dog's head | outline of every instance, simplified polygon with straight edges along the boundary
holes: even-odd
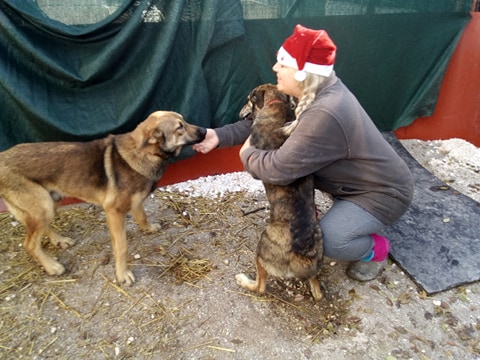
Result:
[[[184,145],[191,145],[203,141],[206,134],[206,129],[202,127],[187,123],[179,113],[168,111],[157,111],[150,114],[148,118],[138,125],[136,130],[141,134],[142,139],[141,143],[143,147],[148,148],[148,152],[164,158],[179,155],[179,154]]]
[[[249,94],[247,98],[247,102],[242,108],[239,114],[240,118],[243,119],[254,120],[258,111],[262,109],[263,107],[276,102],[281,102],[287,104],[291,107],[292,113],[296,105],[296,99],[283,93],[277,89],[276,85],[270,84],[263,84],[253,89]]]

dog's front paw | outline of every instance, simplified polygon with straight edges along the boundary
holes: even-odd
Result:
[[[117,272],[117,280],[118,280],[120,284],[125,284],[128,286],[132,285],[135,281],[135,278],[132,272],[128,270],[124,270],[126,271]]]

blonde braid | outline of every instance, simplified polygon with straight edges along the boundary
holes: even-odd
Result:
[[[321,86],[327,78],[323,76],[310,73],[307,72],[306,78],[303,82],[303,88],[302,95],[295,109],[295,115],[296,119],[292,122],[284,127],[283,131],[286,135],[290,135],[291,133],[296,127],[298,123],[298,118],[309,105],[314,101],[317,91]]]
[[[303,83],[304,86],[302,96],[299,100],[299,102],[295,110],[295,114],[297,119],[304,110],[312,103],[315,98],[317,91],[327,78],[327,77],[322,76],[310,73],[307,73],[307,76]]]

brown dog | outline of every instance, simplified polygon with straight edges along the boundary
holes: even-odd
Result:
[[[317,276],[320,271],[323,255],[323,241],[320,229],[316,219],[315,208],[313,175],[299,179],[286,186],[275,185],[264,183],[265,190],[270,206],[270,217],[269,222],[262,234],[257,247],[256,260],[256,281],[251,280],[244,274],[236,275],[237,284],[249,290],[264,294],[266,287],[266,282],[268,274],[279,277],[294,277],[309,281],[312,295],[315,300],[320,300],[323,296]],[[270,150],[277,149],[281,146],[288,136],[285,130],[287,123],[294,120],[293,107],[288,96],[278,91],[275,85],[265,84],[256,88],[249,94],[247,103],[240,112],[240,117],[253,119],[251,138],[251,144],[257,148]]]
[[[60,275],[65,271],[64,266],[45,253],[41,246],[41,239],[44,234],[50,238],[51,243],[62,248],[66,248],[75,242],[71,239],[60,235],[53,231],[49,224],[53,219],[58,205],[63,196],[73,197],[102,206],[105,211],[115,257],[116,275],[119,282],[129,285],[135,281],[134,275],[128,270],[126,262],[127,248],[125,221],[127,213],[131,212],[138,225],[145,231],[154,231],[160,228],[157,224],[149,224],[143,206],[143,201],[154,189],[156,184],[163,174],[170,158],[178,155],[184,145],[192,144],[202,141],[205,136],[205,129],[185,122],[181,115],[175,112],[159,111],[152,114],[131,132],[120,135],[111,135],[105,138],[88,142],[52,142],[20,144],[0,153],[0,195],[10,211],[26,228],[25,248],[45,269],[49,275]]]

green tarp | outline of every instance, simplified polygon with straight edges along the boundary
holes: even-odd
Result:
[[[87,140],[130,130],[154,110],[173,110],[182,113],[188,121],[205,126],[214,127],[237,121],[239,110],[251,88],[261,83],[276,81],[271,68],[275,61],[276,51],[297,23],[314,28],[325,28],[338,46],[336,68],[337,74],[357,96],[381,130],[393,130],[433,111],[440,84],[450,57],[469,18],[470,0],[283,0],[198,0],[152,1],[90,0],[0,0],[0,151],[20,142],[63,140]]]

